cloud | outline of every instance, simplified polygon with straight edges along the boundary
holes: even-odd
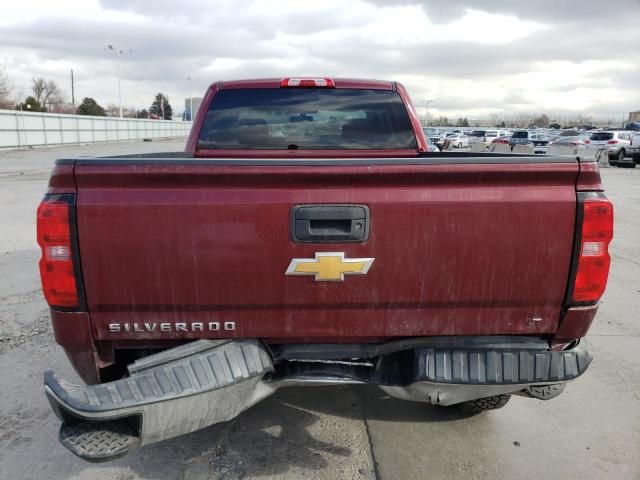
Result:
[[[471,0],[367,0],[367,2],[377,6],[400,6],[413,5],[422,7],[435,22],[439,19],[445,22],[456,16],[460,15],[466,10],[480,10],[493,14],[504,14],[522,18],[567,24],[572,23],[596,23],[603,20],[616,19],[616,24],[626,14],[630,16],[638,13],[639,7],[637,0],[613,0],[605,4],[595,0],[545,0],[525,1],[503,0],[485,0],[479,2]]]
[[[616,0],[604,6],[595,0],[535,1],[486,0],[480,4],[463,0],[414,1],[410,0],[325,0],[318,2],[247,0],[183,0],[179,5],[170,0],[87,0],[67,11],[63,2],[54,9],[46,0],[27,0],[7,6],[0,24],[1,58],[13,83],[26,94],[31,76],[47,75],[66,87],[70,68],[75,70],[81,95],[92,96],[105,104],[117,100],[115,56],[104,47],[113,43],[128,52],[120,58],[124,103],[146,108],[157,91],[165,91],[176,101],[194,92],[203,92],[210,83],[222,79],[299,75],[351,76],[401,80],[406,84],[418,108],[425,98],[436,99],[429,111],[451,115],[469,112],[479,115],[492,111],[592,111],[600,114],[637,109],[640,105],[640,66],[635,46],[640,40],[640,30],[636,26],[640,5],[637,0]]]

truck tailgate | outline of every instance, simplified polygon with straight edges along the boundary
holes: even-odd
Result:
[[[243,337],[261,337],[286,341],[359,341],[401,336],[552,333],[557,327],[569,275],[576,210],[575,184],[578,173],[577,161],[533,161],[523,157],[522,161],[406,164],[406,160],[327,162],[321,165],[279,163],[206,160],[77,160],[75,167],[78,233],[86,298],[96,340],[133,339]],[[370,210],[369,240],[362,243],[295,243],[290,236],[291,207],[306,204],[366,204]],[[313,259],[316,252],[344,252],[345,258],[374,258],[367,275],[349,275],[337,282],[316,281],[313,276],[285,276],[291,259]]]

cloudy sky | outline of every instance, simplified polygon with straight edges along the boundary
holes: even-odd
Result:
[[[75,0],[2,0],[0,19],[0,60],[18,96],[27,96],[32,75],[56,79],[70,97],[69,69],[74,69],[77,79],[77,97],[92,96],[101,104],[117,103],[116,63],[113,52],[104,48],[110,43],[127,52],[120,60],[124,106],[148,107],[156,91],[166,92],[178,112],[182,111],[184,96],[201,95],[211,82],[226,79],[307,75],[362,77],[399,80],[405,84],[420,112],[430,98],[430,113],[452,117],[487,118],[491,113],[545,112],[557,115],[580,114],[619,119],[630,110],[640,110],[640,0],[481,0],[320,0]]]

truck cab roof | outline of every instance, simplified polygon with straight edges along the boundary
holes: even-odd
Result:
[[[217,85],[218,89],[236,89],[259,88],[281,88],[281,84],[282,78],[263,78],[261,79],[245,79],[226,81],[222,81],[212,84],[212,87]],[[395,90],[395,82],[391,81],[384,81],[368,79],[332,78],[335,88],[373,89],[390,90]],[[328,78],[326,77],[286,77],[289,78]]]

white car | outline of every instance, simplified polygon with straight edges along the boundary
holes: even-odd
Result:
[[[625,131],[598,131],[592,133],[590,137],[585,142],[588,148],[603,149],[607,150],[610,165],[614,166],[620,163],[624,163],[627,150],[631,147],[631,132]]]
[[[509,134],[510,133],[504,130],[486,130],[485,132],[484,143],[488,144],[492,144],[493,140],[499,137],[508,136]]]
[[[451,133],[447,134],[445,138],[439,142],[443,147],[447,141],[455,148],[469,147],[469,137],[468,137],[462,133]]]
[[[491,144],[494,139],[501,136],[505,136],[510,133],[505,130],[492,130],[494,129],[486,130],[474,130],[468,133],[468,135],[470,138],[470,143],[480,143]]]

